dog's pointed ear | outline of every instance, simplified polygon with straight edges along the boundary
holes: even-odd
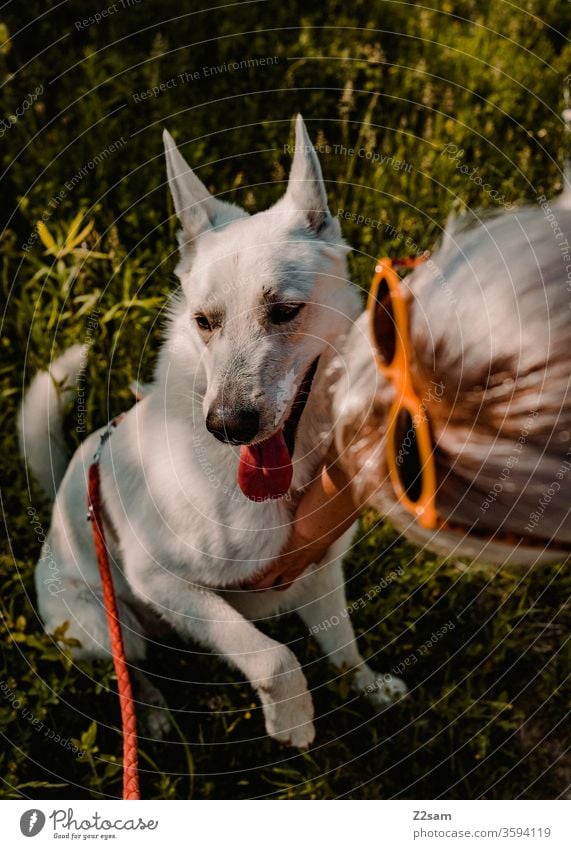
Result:
[[[222,225],[233,219],[246,216],[245,212],[233,204],[221,201],[213,197],[182,156],[169,132],[165,128],[163,135],[168,182],[176,214],[183,228],[183,241],[191,242],[202,232]]]
[[[325,186],[319,161],[306,129],[302,116],[298,114],[296,119],[295,136],[295,150],[287,188],[286,197],[289,201],[306,219],[309,226],[315,233],[319,233],[331,218],[328,206]]]

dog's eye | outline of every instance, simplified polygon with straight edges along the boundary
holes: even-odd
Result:
[[[199,329],[204,331],[208,331],[212,330],[212,326],[210,320],[203,314],[197,314],[193,317]]]
[[[304,305],[303,303],[293,304],[287,304],[279,303],[271,306],[269,312],[269,317],[271,322],[278,325],[286,323],[294,319],[300,312]]]

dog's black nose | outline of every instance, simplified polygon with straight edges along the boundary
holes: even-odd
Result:
[[[237,408],[216,406],[210,409],[206,421],[206,426],[209,432],[221,441],[234,444],[248,444],[255,438],[259,431],[260,425],[260,416],[258,411],[250,408]]]

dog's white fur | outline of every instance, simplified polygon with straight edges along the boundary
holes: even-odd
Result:
[[[362,660],[348,616],[341,564],[351,533],[334,544],[325,559],[285,592],[250,593],[239,589],[278,554],[287,539],[298,493],[311,479],[330,444],[332,425],[328,374],[342,339],[359,310],[359,301],[347,278],[346,251],[338,221],[330,215],[319,163],[302,120],[297,116],[295,153],[286,194],[272,209],[250,216],[239,208],[213,197],[186,163],[168,133],[164,135],[170,189],[181,225],[178,273],[181,285],[151,388],[119,424],[103,447],[100,463],[107,538],[114,560],[114,573],[128,658],[136,664],[145,658],[146,640],[160,620],[226,659],[248,679],[261,698],[268,734],[296,747],[308,747],[314,737],[312,700],[300,664],[290,649],[260,632],[254,621],[285,609],[295,609],[309,628],[338,619],[338,624],[317,631],[317,638],[336,669],[352,671],[355,689],[367,692],[379,708],[404,691],[403,683],[389,676],[377,676]],[[86,476],[102,431],[89,436],[74,455],[59,487],[60,449],[53,467],[49,460],[57,445],[61,397],[48,372],[36,376],[22,406],[21,445],[35,474],[48,491],[55,475],[57,492],[49,537],[35,572],[39,609],[48,633],[69,621],[67,635],[81,641],[76,656],[103,657],[109,654],[108,636],[90,524],[86,519]],[[261,424],[258,440],[267,438],[284,423],[303,375],[318,355],[320,359],[313,387],[298,428],[294,457],[294,476],[289,498],[259,503],[248,500],[237,486],[238,448],[216,440],[204,426],[209,407],[224,393],[225,402],[257,405]],[[268,294],[281,300],[306,304],[291,326],[267,327],[262,306]],[[51,366],[52,376],[72,383],[81,352],[77,347]],[[205,339],[192,319],[197,312],[217,315],[221,327]],[[160,700],[147,686],[145,698]]]

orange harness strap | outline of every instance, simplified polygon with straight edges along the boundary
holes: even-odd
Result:
[[[92,524],[94,542],[103,591],[103,596],[110,637],[112,656],[118,684],[123,735],[123,800],[140,800],[138,768],[138,747],[135,710],[132,689],[126,659],[112,576],[102,520],[102,506],[100,486],[99,456],[101,448],[118,420],[114,420],[102,436],[99,448],[89,469],[88,480],[88,517]]]

